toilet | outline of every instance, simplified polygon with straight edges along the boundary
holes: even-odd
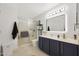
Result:
[[[32,43],[33,47],[38,47],[38,41],[39,40],[35,39],[31,41],[33,42]]]

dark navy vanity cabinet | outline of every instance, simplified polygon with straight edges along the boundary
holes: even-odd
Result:
[[[41,50],[43,49],[43,48],[42,44],[43,46],[42,42],[43,43],[42,39],[43,41],[43,37],[39,37],[39,40],[38,45]]]
[[[43,38],[43,43],[42,44],[44,52],[47,52],[45,53],[49,54],[49,41],[46,37],[44,40]]]
[[[78,50],[78,57],[79,55],[79,45],[78,48],[77,52]]]
[[[55,56],[59,56],[60,55],[59,52],[59,42],[55,40],[51,40],[50,38],[49,42],[50,40],[50,46],[49,51],[50,51],[49,55],[50,55],[53,56],[51,55]]]
[[[45,53],[49,54],[49,40],[47,38],[39,37],[39,48],[45,52]]]
[[[78,53],[77,48],[78,46],[73,44],[63,42],[63,55],[66,56],[77,56],[77,51]]]
[[[55,40],[53,39],[51,39],[43,37],[39,37],[39,48],[46,53],[51,56],[78,56],[79,54],[79,46],[74,44],[64,42]]]

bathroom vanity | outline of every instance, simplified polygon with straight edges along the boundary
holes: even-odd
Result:
[[[51,56],[79,56],[79,31],[75,31],[78,30],[79,30],[79,27],[77,26],[79,23],[77,23],[79,20],[78,10],[79,9],[77,6],[79,6],[79,5],[75,4],[59,4],[59,6],[57,6],[48,12],[46,14],[45,18],[45,22],[41,21],[43,22],[44,31],[46,32],[42,33],[44,35],[39,36],[39,42],[38,40],[39,44],[38,45],[40,49],[46,53]],[[78,9],[77,9],[75,8],[78,8]]]
[[[74,43],[63,41],[58,40],[56,39],[48,38],[41,36],[39,38],[39,44],[38,45],[40,49],[46,53],[51,56],[79,56],[79,47],[78,42]]]

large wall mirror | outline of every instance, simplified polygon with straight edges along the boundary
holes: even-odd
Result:
[[[61,14],[63,15],[59,15],[48,19],[46,19],[46,27],[47,31],[60,31],[65,32],[67,30],[66,25],[67,25],[66,22],[66,15],[65,14]]]

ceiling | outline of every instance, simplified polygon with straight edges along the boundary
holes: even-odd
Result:
[[[18,6],[18,17],[21,17],[32,18],[50,9],[57,5],[57,3],[19,3]]]

